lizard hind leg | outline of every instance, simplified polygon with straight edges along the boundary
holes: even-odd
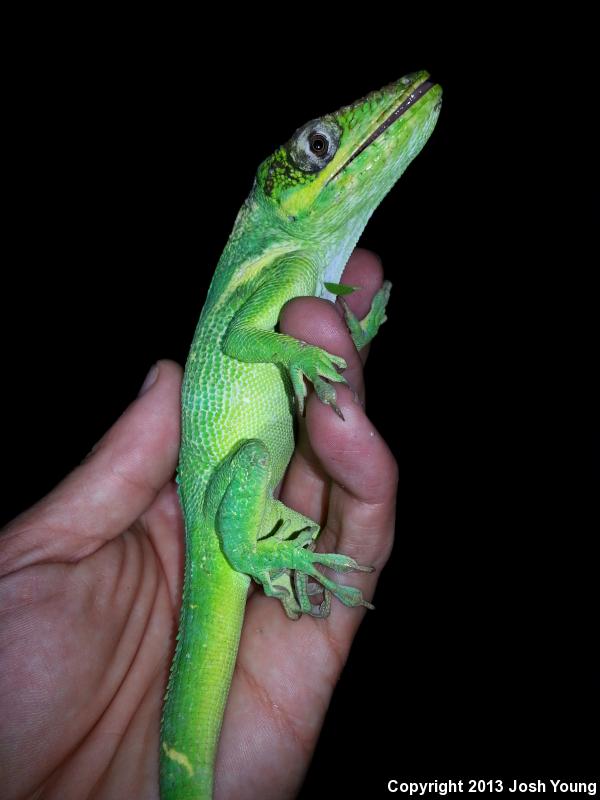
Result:
[[[338,584],[316,569],[317,564],[338,572],[361,571],[373,571],[371,567],[362,567],[346,555],[314,553],[315,540],[319,527],[314,521],[291,509],[272,497],[270,491],[270,458],[266,447],[260,440],[246,440],[220,469],[212,490],[212,502],[216,504],[215,491],[220,499],[215,514],[215,526],[224,555],[235,570],[249,575],[262,584],[266,594],[279,598],[288,617],[295,619],[302,613],[323,617],[329,613],[331,594],[348,606],[361,606],[372,608],[357,588]],[[310,597],[323,590],[323,602],[314,606]],[[323,589],[317,589],[307,581],[316,580]]]

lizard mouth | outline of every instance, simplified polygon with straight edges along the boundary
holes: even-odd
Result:
[[[335,179],[342,171],[379,137],[398,119],[403,115],[419,100],[431,89],[436,85],[433,81],[425,80],[413,89],[410,93],[361,144],[327,182],[328,183]]]

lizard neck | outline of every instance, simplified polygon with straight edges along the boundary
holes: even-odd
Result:
[[[208,293],[204,310],[208,312],[218,303],[223,305],[240,286],[254,279],[277,258],[298,249],[302,244],[281,225],[273,211],[255,187],[241,207],[226,245],[218,262]]]

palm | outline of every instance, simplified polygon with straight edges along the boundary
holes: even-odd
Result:
[[[3,782],[9,797],[27,796],[43,785],[42,797],[82,797],[94,789],[100,798],[158,797],[159,717],[176,630],[183,557],[183,528],[175,487],[170,477],[177,457],[177,437],[172,420],[177,420],[179,368],[163,362],[160,381],[121,418],[94,455],[47,498],[8,527],[0,560],[1,574],[7,574],[0,585],[0,608],[11,609],[2,631],[4,666],[0,680],[5,736],[1,742],[3,761],[11,766]],[[240,650],[223,728],[217,771],[217,795],[241,797],[292,797],[300,783],[317,738],[330,696],[363,613],[334,603],[329,620],[305,618],[291,624],[277,602],[256,591],[249,599]],[[309,402],[298,448],[280,495],[283,501],[324,524],[322,549],[342,551],[380,568],[389,552],[395,482],[394,462],[379,437],[368,436],[371,427],[347,390],[341,392],[348,420],[345,426],[313,397]],[[161,456],[141,480],[135,471],[143,459],[131,457],[131,438],[143,430],[149,441],[138,446]],[[287,330],[307,340],[312,336],[302,328],[310,322],[302,299],[287,310]],[[349,382],[362,393],[362,365],[346,340]],[[79,498],[91,482],[100,498],[100,522],[90,522],[90,509]],[[370,482],[356,466],[368,458],[378,479]],[[141,415],[151,413],[158,434],[152,441]],[[370,596],[376,577],[360,576],[360,586]],[[322,468],[337,441],[339,448],[333,469]],[[309,313],[337,313],[318,304]],[[129,519],[125,533],[117,530],[119,519]],[[368,527],[381,531],[378,536],[364,537]],[[107,478],[103,460],[111,465]],[[348,576],[358,586],[358,576]]]

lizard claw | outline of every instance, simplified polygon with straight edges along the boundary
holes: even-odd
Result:
[[[337,415],[342,419],[344,418],[336,403],[336,392],[331,383],[348,383],[338,370],[346,369],[347,365],[343,358],[333,355],[318,347],[310,345],[305,345],[300,352],[298,359],[290,365],[290,374],[300,414],[304,413],[304,401],[307,391],[304,379],[305,377],[312,382],[317,395],[322,402],[331,406]]]

